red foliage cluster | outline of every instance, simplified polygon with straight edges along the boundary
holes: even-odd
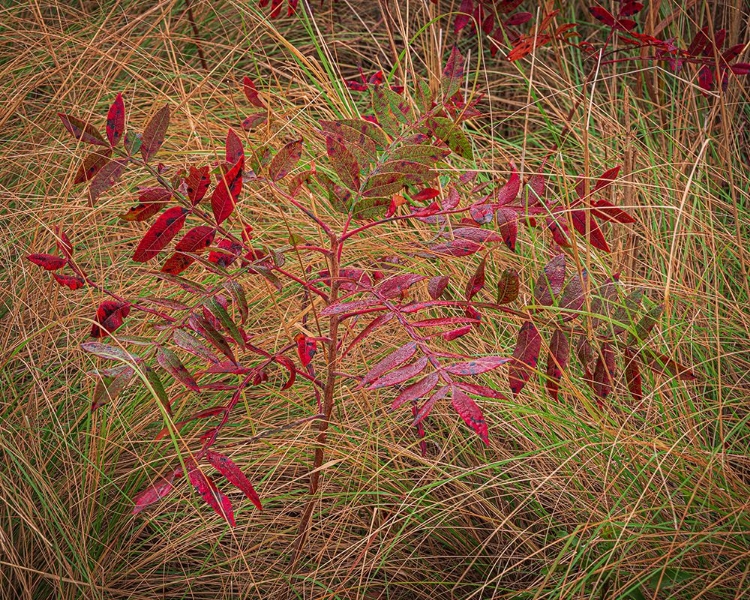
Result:
[[[366,340],[378,349],[376,334],[387,324],[398,326],[408,340],[355,377],[359,388],[391,391],[393,410],[408,404],[423,455],[427,452],[425,425],[435,406],[448,404],[485,445],[491,442],[480,399],[505,399],[502,392],[476,378],[507,366],[509,391],[516,397],[535,374],[542,347],[548,348],[545,380],[550,396],[557,401],[573,345],[587,381],[601,405],[613,389],[618,350],[623,357],[628,388],[635,399],[642,397],[640,364],[685,379],[695,377],[690,370],[644,345],[659,316],[658,307],[642,311],[643,291],[636,290],[623,297],[615,279],[596,284],[588,273],[569,267],[566,250],[575,245],[571,227],[596,249],[610,251],[600,222],[631,225],[636,219],[606,198],[617,178],[619,166],[603,172],[591,189],[580,179],[573,203],[556,194],[543,166],[524,180],[511,162],[507,181],[481,180],[468,166],[475,152],[463,123],[479,115],[476,99],[467,99],[462,90],[466,60],[454,47],[443,70],[439,94],[433,94],[425,81],[417,81],[412,103],[377,74],[350,88],[369,92],[370,118],[320,121],[319,135],[326,148],[326,169],[300,168],[306,141],[293,139],[273,153],[246,153],[240,137],[230,128],[224,144],[224,161],[216,166],[192,164],[168,178],[169,167],[152,162],[165,140],[171,118],[168,105],[157,110],[139,135],[125,134],[126,114],[121,94],[108,110],[106,140],[92,124],[61,114],[64,126],[78,140],[98,148],[81,165],[93,202],[113,186],[127,167],[138,167],[153,176],[155,185],[138,190],[137,203],[120,216],[131,223],[153,220],[131,256],[139,264],[166,257],[155,277],[173,286],[181,298],[148,297],[127,301],[95,281],[73,257],[73,245],[62,231],[57,232],[59,255],[33,254],[27,258],[52,273],[60,284],[75,289],[87,284],[106,297],[96,310],[85,352],[120,365],[99,371],[92,411],[117,397],[141,373],[166,414],[172,415],[172,402],[156,367],[170,375],[189,394],[218,393],[222,400],[163,428],[156,439],[171,436],[190,423],[209,422],[189,460],[136,496],[134,513],[170,494],[179,480],[186,478],[211,508],[233,526],[233,505],[201,467],[211,466],[260,508],[259,496],[237,465],[214,447],[247,388],[278,385],[284,390],[302,381],[315,391],[323,436],[332,412],[339,372],[335,365]],[[248,276],[263,278],[275,290],[297,285],[326,330],[318,336],[301,333],[280,348],[264,349],[255,344],[252,328],[263,325],[253,320],[243,283]],[[253,247],[254,232],[237,211],[246,185],[256,186],[316,226],[327,248],[293,238],[284,248]],[[495,301],[489,296],[496,253],[518,251],[519,228],[545,226],[554,245],[551,259],[535,279],[531,302],[515,310],[507,305],[520,300],[521,277],[510,267],[497,272]],[[431,242],[414,241],[414,250],[400,257],[372,257],[360,265],[349,257],[350,240],[398,222],[414,220],[436,229]],[[472,356],[451,343],[486,326],[489,314],[498,314],[518,325],[512,355]],[[477,258],[467,281],[459,284],[446,275],[428,277],[411,269],[413,257],[435,261]],[[119,336],[117,345],[101,341],[119,331],[133,312],[149,318],[153,337]],[[285,267],[287,252],[322,259],[326,268],[296,274]],[[249,104],[271,114],[252,80],[245,78],[243,89]],[[328,202],[329,213],[306,206],[299,192],[304,188]],[[201,283],[182,276],[190,268],[195,276],[211,275]],[[441,182],[437,173],[459,173],[450,183]],[[327,366],[322,380],[315,367],[323,360]],[[587,295],[593,317],[583,314]],[[315,472],[322,463],[322,451],[316,454]],[[124,350],[123,344],[134,344],[138,351]],[[56,273],[67,266],[74,276]],[[202,203],[210,198],[210,212]]]

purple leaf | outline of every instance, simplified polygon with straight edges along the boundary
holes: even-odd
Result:
[[[510,389],[515,397],[519,394],[530,378],[532,370],[536,367],[541,346],[541,337],[537,328],[531,321],[525,321],[521,327],[519,332],[516,346],[513,355],[513,361],[510,366],[509,373],[509,377]]]

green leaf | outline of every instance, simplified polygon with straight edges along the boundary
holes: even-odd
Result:
[[[416,100],[418,107],[422,113],[428,112],[432,107],[433,98],[429,83],[426,79],[420,78],[416,82],[416,88],[415,90]]]
[[[356,203],[352,210],[352,214],[353,218],[360,219],[380,218],[384,217],[388,207],[390,204],[390,198],[365,198]]]
[[[91,408],[92,412],[101,406],[116,399],[120,394],[131,382],[135,372],[133,368],[129,367],[124,367],[118,374],[111,378],[101,379],[97,384],[94,391]]]
[[[166,347],[160,347],[157,352],[157,360],[158,364],[189,389],[200,393],[200,389],[195,380],[184,365],[177,355]]]
[[[382,128],[393,137],[397,137],[400,130],[399,120],[396,115],[392,112],[391,106],[383,86],[370,86],[372,104],[373,110]]]
[[[236,307],[240,314],[241,321],[244,325],[248,315],[248,304],[244,289],[241,284],[234,280],[228,280],[223,283],[223,286],[232,297]]]
[[[142,145],[142,134],[129,131],[125,133],[124,145],[127,152],[129,156],[135,155],[140,149]]]
[[[451,152],[444,148],[438,148],[433,145],[423,144],[410,144],[399,147],[388,153],[388,157],[389,161],[397,161],[404,160],[419,163],[430,166],[446,158]]]
[[[158,400],[159,400],[169,414],[172,415],[171,405],[167,394],[163,385],[156,371],[149,367],[145,367],[145,376]]]
[[[651,332],[663,313],[664,309],[664,305],[657,305],[644,315],[635,326],[635,331],[628,336],[628,344],[636,345],[647,340]]]
[[[210,297],[204,304],[209,311],[217,318],[222,325],[230,334],[239,345],[240,347],[244,347],[244,339],[236,325],[226,310],[218,301],[215,297]]]
[[[473,160],[473,152],[471,144],[468,138],[462,129],[450,119],[443,117],[436,117],[430,120],[430,125],[435,136],[447,144],[450,149],[460,156],[469,160]]]

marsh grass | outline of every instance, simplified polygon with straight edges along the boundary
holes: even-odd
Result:
[[[676,76],[651,63],[622,63],[602,69],[594,84],[581,89],[591,64],[569,47],[551,46],[516,64],[493,58],[474,38],[458,40],[472,67],[465,88],[485,95],[486,117],[473,122],[479,178],[505,177],[509,158],[532,173],[553,143],[562,142],[545,171],[559,195],[578,172],[594,177],[613,164],[625,163],[615,200],[639,218],[636,226],[608,230],[613,253],[606,256],[580,244],[579,261],[599,273],[620,272],[626,286],[640,285],[668,307],[656,331],[660,344],[701,373],[697,384],[646,374],[648,392],[641,406],[634,406],[620,380],[603,414],[577,376],[563,380],[563,400],[553,405],[537,380],[514,401],[484,401],[492,444],[485,449],[447,409],[436,408],[429,425],[429,454],[423,459],[404,416],[390,413],[388,396],[340,386],[326,455],[322,490],[301,562],[288,569],[306,493],[315,432],[308,424],[256,439],[256,434],[310,415],[315,409],[309,388],[249,393],[222,443],[255,482],[265,502],[262,514],[234,493],[238,526],[232,531],[184,485],[173,498],[138,516],[131,516],[131,497],[176,459],[170,445],[151,441],[162,425],[153,399],[134,386],[113,404],[89,414],[94,362],[78,350],[99,297],[92,290],[66,294],[22,259],[25,253],[50,249],[56,224],[73,234],[77,255],[97,277],[122,294],[143,295],[153,279],[134,272],[123,248],[133,247],[143,228],[119,220],[141,179],[127,177],[92,210],[84,192],[71,184],[83,148],[74,148],[54,113],[103,114],[116,91],[125,92],[130,126],[141,126],[155,107],[169,101],[175,117],[163,153],[172,160],[217,160],[228,125],[237,129],[248,108],[238,87],[244,73],[257,79],[278,118],[246,136],[246,148],[304,137],[308,162],[323,152],[314,135],[316,119],[349,116],[362,104],[341,81],[382,67],[399,79],[427,73],[435,84],[450,36],[432,3],[339,1],[316,9],[314,19],[268,21],[255,2],[191,0],[208,72],[202,69],[192,28],[182,1],[30,2],[9,3],[0,12],[1,263],[0,275],[0,597],[5,598],[596,598],[739,598],[749,585],[748,332],[748,193],[748,107],[745,81],[733,82],[727,93],[703,97],[690,70]],[[267,198],[246,196],[240,210],[270,244],[288,237],[288,229],[313,237],[310,227]],[[282,312],[262,280],[247,279],[251,309],[275,325],[255,333],[270,343],[291,339],[302,315]],[[493,251],[490,273],[511,263],[528,283],[544,263],[550,244],[538,230],[523,229],[517,255]],[[665,2],[651,19],[682,41],[707,19],[708,5]],[[516,322],[497,320],[457,342],[468,353],[511,353]],[[394,227],[353,246],[352,260],[406,251],[400,227],[429,229],[420,224]],[[742,42],[748,17],[740,2],[710,8],[715,27],[730,26],[731,43]],[[398,332],[387,330],[368,351],[348,358],[342,369],[352,373],[399,343]],[[464,281],[472,261],[450,261],[437,265],[425,260],[416,266],[423,273],[449,273]],[[585,36],[602,36],[577,4],[565,8],[558,21],[578,21]],[[585,100],[573,114],[570,135],[559,141],[566,116],[583,92]],[[182,396],[180,412],[205,400]]]

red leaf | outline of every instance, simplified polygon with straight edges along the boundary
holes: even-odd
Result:
[[[592,216],[589,220],[589,241],[594,247],[607,252],[611,252],[602,233]],[[571,213],[573,224],[578,233],[584,236],[586,235],[587,218],[586,216],[586,212],[582,210],[573,210]]]
[[[357,336],[350,344],[342,356],[344,356],[351,352],[354,348],[358,344],[366,337],[379,327],[391,320],[394,316],[394,312],[388,312],[379,316],[368,324]]]
[[[265,104],[263,102],[260,98],[257,90],[253,80],[246,76],[245,76],[243,80],[243,90],[246,97],[250,103],[254,106],[261,108],[265,108]]]
[[[417,193],[411,196],[413,200],[418,202],[430,200],[440,195],[440,191],[434,188],[429,187],[421,190]]]
[[[584,335],[580,335],[578,341],[576,348],[576,356],[586,372],[590,371],[596,358],[593,348],[588,340]]]
[[[215,235],[215,229],[207,226],[198,226],[189,230],[175,246],[175,253],[166,262],[162,268],[162,272],[170,273],[176,275],[187,269],[194,262],[194,258],[183,253],[201,254],[212,243]]]
[[[644,7],[643,3],[631,1],[626,1],[622,6],[619,12],[619,17],[627,17],[636,14],[641,11]]]
[[[494,208],[492,204],[482,201],[472,204],[469,208],[469,213],[474,222],[481,225],[491,222],[494,215]]]
[[[326,136],[326,147],[331,165],[342,181],[350,190],[357,191],[360,187],[360,181],[359,177],[360,167],[356,157],[347,149],[346,145],[333,136]]]
[[[459,227],[453,230],[453,234],[455,238],[467,239],[479,243],[485,243],[502,242],[503,238],[496,232],[478,227]]]
[[[58,250],[62,255],[68,259],[72,259],[73,250],[73,246],[68,236],[63,229],[56,225],[55,229],[56,239],[56,245]]]
[[[165,105],[155,113],[145,128],[142,137],[141,153],[144,161],[148,162],[151,157],[155,155],[163,143],[169,125],[170,117],[170,110],[169,105]]]
[[[465,294],[466,301],[470,301],[477,293],[482,290],[485,284],[485,275],[486,257],[484,257],[479,264],[475,272],[467,283]]]
[[[426,278],[422,275],[411,273],[403,273],[390,278],[380,283],[376,290],[379,295],[388,298],[394,298],[402,295],[413,285]]]
[[[563,321],[568,321],[577,317],[578,313],[573,311],[578,311],[582,308],[585,297],[585,287],[588,281],[588,272],[583,268],[581,277],[576,273],[570,280],[564,289],[561,297],[559,303],[560,308],[571,312],[563,312],[562,317]]]
[[[497,298],[496,303],[502,305],[507,304],[514,301],[518,296],[520,284],[519,276],[517,271],[511,268],[505,268],[498,282]]]
[[[463,324],[471,324],[480,323],[479,319],[468,317],[453,316],[451,317],[440,317],[418,321],[411,323],[411,326],[417,328],[423,328],[441,326]]]
[[[320,315],[326,317],[334,315],[340,315],[346,313],[352,314],[372,307],[379,306],[380,302],[377,300],[361,300],[351,302],[345,301],[332,304],[324,308],[320,311]]]
[[[97,129],[92,125],[72,116],[61,113],[57,113],[66,128],[74,138],[89,144],[107,146],[109,146]]]
[[[559,383],[564,370],[568,367],[570,346],[568,338],[564,331],[557,329],[553,334],[550,343],[549,352],[547,358],[547,367],[546,374],[547,376],[546,387],[551,398],[556,401],[558,400]]]
[[[362,387],[368,385],[388,372],[398,367],[402,364],[410,359],[416,353],[417,347],[416,342],[409,342],[391,353],[375,365],[364,377],[360,385]]]
[[[655,372],[661,374],[667,374],[678,377],[676,379],[689,381],[698,379],[696,374],[689,368],[683,365],[666,355],[658,354],[653,354],[649,352],[646,357],[648,366]]]
[[[226,456],[211,450],[208,450],[206,457],[211,464],[232,484],[245,494],[258,509],[262,510],[261,500],[249,480],[234,462]]]
[[[85,282],[82,278],[73,276],[63,275],[57,273],[53,273],[53,276],[57,283],[61,285],[69,288],[72,290],[76,290],[84,286]]]
[[[596,395],[603,400],[608,396],[611,390],[615,373],[615,356],[610,344],[605,342],[601,346],[601,353],[597,360],[593,378],[594,383],[593,388]]]
[[[511,164],[511,174],[508,180],[504,186],[496,192],[495,199],[498,206],[502,206],[511,203],[517,198],[520,187],[520,177],[515,165],[512,161]]]
[[[289,377],[287,381],[282,386],[281,390],[285,390],[290,388],[294,383],[296,379],[296,369],[292,360],[285,356],[275,356],[274,360],[285,368],[286,368],[289,373]]]
[[[422,357],[413,363],[390,372],[374,381],[370,384],[368,389],[376,389],[398,385],[418,375],[424,370],[427,365],[428,361],[427,357]]]
[[[626,212],[604,200],[599,200],[594,202],[591,211],[593,215],[605,221],[612,221],[624,224],[635,223],[636,219]]]
[[[458,381],[453,384],[457,387],[462,389],[467,392],[488,398],[507,400],[507,397],[501,393],[488,387],[470,382]]]
[[[447,287],[449,282],[450,277],[446,275],[444,276],[436,276],[429,279],[428,286],[428,292],[431,298],[435,300],[439,298],[443,293]]]
[[[198,204],[204,197],[210,183],[209,170],[208,166],[197,168],[191,165],[189,168],[189,174],[185,181],[187,189],[187,194],[189,199],[193,205]]]
[[[615,21],[613,15],[603,8],[598,6],[593,6],[589,8],[590,13],[598,20],[610,27],[614,27]]]
[[[124,214],[120,215],[120,218],[126,221],[145,221],[151,218],[162,209],[172,196],[172,194],[169,190],[159,187],[141,188],[138,195],[139,204],[133,206]]]
[[[470,240],[462,238],[459,238],[451,241],[437,244],[430,247],[430,254],[434,254],[457,257],[467,256],[482,250],[484,246]]]
[[[452,397],[452,406],[468,426],[476,432],[485,445],[489,445],[488,428],[482,412],[474,400],[465,393],[454,387]]]
[[[529,205],[539,204],[539,202],[545,198],[546,179],[543,173],[538,173],[530,176],[527,182],[527,185],[530,191],[528,193],[528,201]]]
[[[612,184],[617,177],[621,168],[621,164],[607,170],[600,176],[595,185],[593,192],[597,192],[606,187]]]
[[[452,210],[457,207],[460,203],[460,197],[458,192],[455,187],[450,187],[446,196],[442,201],[441,204],[443,210]]]
[[[100,195],[115,185],[125,169],[128,163],[128,159],[119,159],[105,163],[102,167],[91,180],[89,191],[90,202],[93,206],[96,202]]]
[[[273,158],[269,166],[269,176],[272,181],[278,181],[284,177],[294,168],[301,157],[302,151],[303,140],[299,139],[285,145]]]
[[[392,403],[391,410],[395,410],[407,402],[414,401],[427,394],[438,384],[439,377],[437,372],[433,372],[403,390]]]
[[[242,189],[242,173],[244,166],[244,161],[240,160],[222,176],[211,197],[211,203],[214,216],[218,225],[228,218],[234,210],[236,204]]]
[[[125,124],[125,106],[123,101],[122,94],[118,94],[115,100],[111,106],[108,112],[106,124],[106,133],[111,146],[114,147],[118,144],[124,132]]]
[[[529,12],[520,12],[513,15],[508,19],[504,23],[506,27],[516,26],[524,24],[532,19],[533,15]]]
[[[619,19],[616,24],[617,29],[625,31],[629,31],[635,28],[637,24],[634,20],[628,19]]]
[[[222,267],[228,267],[241,255],[242,247],[238,243],[225,239],[221,239],[216,246],[224,252],[215,251],[211,251],[208,258],[209,262],[214,263]]]
[[[510,250],[514,252],[518,233],[518,213],[512,209],[506,208],[499,208],[496,213],[496,218],[498,227],[505,243]]]
[[[750,74],[750,63],[736,63],[730,66],[731,71],[736,75],[746,75]]]
[[[297,345],[297,353],[301,363],[303,366],[307,366],[312,360],[317,351],[317,341],[301,333],[295,336],[295,340]]]
[[[176,354],[167,348],[161,347],[158,348],[156,357],[158,364],[174,377],[178,381],[191,390],[200,393],[200,388],[193,377]]]
[[[436,403],[447,395],[451,388],[444,386],[445,387],[438,388],[418,411],[411,425],[416,426],[420,424],[430,413]]]
[[[637,358],[631,349],[627,347],[624,350],[625,372],[624,370],[628,390],[635,401],[641,402],[643,398],[642,387],[642,378],[640,372],[640,367]]]
[[[181,207],[174,207],[165,211],[150,228],[139,244],[133,256],[133,260],[137,262],[145,262],[153,258],[174,238],[184,225],[188,210]]]
[[[699,85],[703,90],[710,91],[713,87],[714,74],[713,69],[705,65],[699,70]]]
[[[459,33],[469,22],[474,9],[473,0],[462,0],[459,10],[459,14],[457,14],[454,23],[454,33]]]
[[[688,55],[695,56],[700,55],[709,43],[708,34],[708,26],[701,28],[701,30],[697,31],[693,39],[686,52]]]
[[[244,151],[242,142],[237,134],[230,128],[228,131],[225,144],[225,160],[230,165],[234,165],[237,161],[242,159],[244,163]]]
[[[76,185],[93,179],[97,174],[109,161],[112,151],[110,148],[100,149],[87,155],[77,171],[76,175],[73,182]]]
[[[566,258],[565,254],[559,254],[549,261],[538,278],[534,286],[534,295],[536,303],[544,306],[548,306],[552,304],[555,298],[561,291],[564,284],[566,273]]]
[[[553,217],[549,216],[546,220],[547,225],[552,235],[554,241],[561,247],[570,247],[571,245],[569,230],[566,222],[562,220],[558,221]]]
[[[231,503],[227,497],[219,491],[214,482],[194,465],[188,474],[190,480],[195,489],[212,509],[229,523],[231,527],[235,527],[235,522]]]
[[[261,113],[254,113],[248,116],[243,120],[242,125],[243,130],[250,131],[266,122],[268,117],[266,111]]]
[[[104,338],[114,332],[123,324],[124,318],[128,316],[130,309],[129,305],[115,301],[104,301],[98,307],[96,313],[95,322],[92,326],[91,333],[91,337],[98,338]]]
[[[441,82],[441,88],[445,98],[451,98],[459,89],[463,82],[464,70],[464,58],[459,51],[457,46],[454,45],[442,73]]]
[[[450,331],[444,332],[441,337],[446,341],[451,341],[463,336],[469,333],[472,329],[473,325],[469,324]],[[473,320],[476,324],[479,321]]]
[[[447,366],[443,369],[449,373],[460,376],[475,375],[487,372],[493,370],[506,363],[510,360],[509,358],[494,356],[489,356],[485,357],[480,357],[476,359]]]
[[[176,473],[172,472],[169,477],[161,478],[134,497],[134,503],[133,514],[137,514],[150,505],[165,497],[174,489],[173,482]]]
[[[33,263],[44,268],[45,270],[52,271],[58,270],[66,265],[67,261],[66,259],[53,255],[41,253],[39,254],[31,254],[27,256],[27,259]]]
[[[515,397],[519,394],[530,378],[532,370],[536,367],[541,346],[541,337],[537,328],[531,321],[525,321],[521,327],[519,332],[516,346],[513,355],[513,361],[510,366],[509,371],[509,375],[510,389]]]

